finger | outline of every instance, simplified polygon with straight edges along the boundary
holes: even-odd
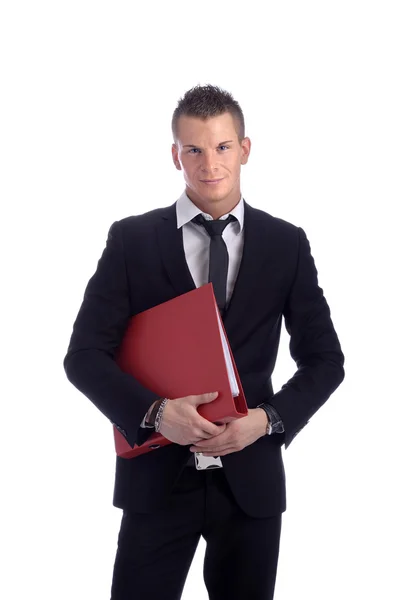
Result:
[[[203,441],[209,440],[215,437],[215,435],[205,431],[202,431],[200,440]]]
[[[215,438],[216,437],[218,437],[219,440],[219,437],[208,433],[205,431],[203,431],[198,435],[199,436],[190,443],[195,444],[206,442]],[[224,432],[221,432],[217,435],[221,435],[219,434]]]
[[[193,444],[193,446],[208,440],[210,438],[198,437],[197,439],[192,441],[191,444]]]
[[[202,438],[192,442],[194,447],[194,445],[208,451],[210,447],[211,448],[214,448],[216,444],[217,443],[219,448],[220,447],[224,445],[225,447],[228,441],[224,438],[219,438],[219,436],[212,436],[209,438],[205,438],[207,439]],[[218,437],[217,442],[216,441],[215,437]]]
[[[213,437],[218,435],[223,431],[225,430],[225,427],[222,427],[219,425],[214,424],[209,421],[205,419],[200,419],[202,420],[198,423],[198,427],[203,431],[204,435],[208,438]]]
[[[196,443],[202,447],[206,449],[217,446],[218,447],[225,445],[229,442],[231,442],[230,436],[228,432],[224,431],[219,434],[220,435],[215,436],[211,436]]]
[[[214,438],[217,437],[216,435],[207,433],[206,431],[202,431],[198,436],[197,440],[193,441],[193,443],[204,442],[205,442]]]
[[[203,445],[199,445],[199,443],[196,443],[196,444],[190,447],[190,451],[195,452],[200,452],[204,454],[206,453],[208,455],[212,455],[212,453],[217,453],[223,451],[232,447],[231,444],[226,444],[228,443],[215,447],[216,446],[210,447],[212,446],[204,447]]]

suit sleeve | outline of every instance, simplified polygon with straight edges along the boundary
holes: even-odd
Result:
[[[344,358],[338,338],[331,319],[329,306],[318,283],[317,271],[306,234],[302,229],[298,227],[298,249],[296,274],[283,311],[286,329],[290,336],[290,353],[296,364],[297,369],[292,378],[271,398],[266,401],[277,410],[284,424],[285,434],[284,440],[286,449],[297,434],[340,384],[344,378]]]
[[[140,428],[140,424],[152,403],[159,398],[156,394],[142,386],[135,378],[121,370],[115,361],[116,351],[121,341],[131,315],[129,292],[121,226],[116,220],[110,228],[105,248],[98,262],[96,271],[89,281],[85,290],[82,304],[75,321],[68,349],[63,364],[68,379],[78,389],[110,420],[125,437],[132,447],[136,442],[140,446],[151,434],[152,430]]]

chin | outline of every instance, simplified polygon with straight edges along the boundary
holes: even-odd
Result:
[[[188,191],[192,190],[194,194],[205,202],[214,203],[222,201],[227,198],[231,190],[229,190],[224,187],[215,186],[215,188],[210,187],[206,186],[200,182],[199,185],[189,189]]]
[[[201,186],[199,190],[199,193],[201,193],[205,195],[213,198],[218,197],[223,197],[227,196],[230,192],[231,190],[228,189],[227,186],[223,185],[220,184],[213,187],[214,186],[208,186],[205,184],[201,184]]]

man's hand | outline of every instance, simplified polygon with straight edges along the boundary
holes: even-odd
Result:
[[[248,409],[248,416],[234,420],[227,424],[225,431],[214,437],[201,441],[190,447],[191,452],[200,452],[205,456],[223,456],[241,450],[255,442],[258,439],[266,434],[268,422],[267,416],[265,412],[262,408],[257,408],[253,409]]]
[[[193,395],[168,401],[165,406],[159,432],[169,440],[180,445],[185,445],[196,444],[201,441],[217,437],[226,430],[226,424],[217,425],[204,418],[198,413],[197,408],[200,404],[209,403],[215,400],[219,392],[197,395]]]

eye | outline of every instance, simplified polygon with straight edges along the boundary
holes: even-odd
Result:
[[[220,145],[222,146],[219,146],[219,148],[227,148],[228,150],[229,146],[224,145]]]
[[[197,148],[193,148],[189,150],[189,153],[195,153],[192,151],[196,150],[200,150]]]

